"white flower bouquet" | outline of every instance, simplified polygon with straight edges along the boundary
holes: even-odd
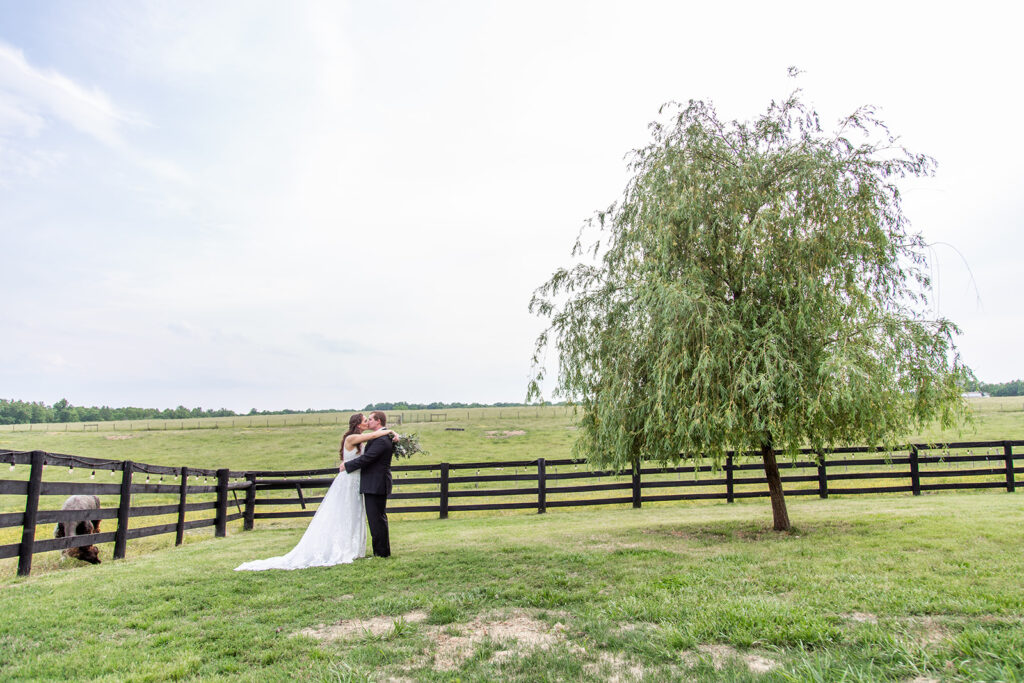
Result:
[[[399,435],[399,438],[394,447],[394,458],[408,458],[415,454],[426,454],[427,452],[421,447],[418,435],[414,433]]]

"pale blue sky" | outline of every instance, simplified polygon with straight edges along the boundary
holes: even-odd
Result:
[[[385,400],[503,401],[523,399],[537,322],[525,310],[532,290],[567,259],[580,224],[617,197],[625,185],[624,154],[647,141],[646,126],[665,100],[711,99],[725,117],[750,118],[794,86],[784,73],[789,64],[806,70],[799,84],[829,123],[862,103],[872,103],[908,146],[938,158],[938,176],[906,187],[906,214],[930,241],[954,244],[973,269],[981,304],[954,249],[936,246],[940,312],[965,328],[959,342],[966,360],[984,381],[1024,377],[1018,337],[1024,329],[1019,287],[1024,144],[1015,132],[1023,100],[1019,87],[1021,10],[983,1],[955,14],[930,3],[859,3],[855,13],[819,3],[735,3],[697,8],[679,2],[172,2],[0,2],[0,253],[3,258],[0,343],[0,397],[113,405],[286,408],[347,407]]]

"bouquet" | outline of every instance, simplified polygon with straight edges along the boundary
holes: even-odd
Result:
[[[418,453],[426,454],[427,452],[420,446],[418,435],[414,433],[409,434],[400,435],[398,440],[394,446],[394,458],[407,458]]]

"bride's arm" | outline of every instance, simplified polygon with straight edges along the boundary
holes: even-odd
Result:
[[[374,432],[365,432],[358,434],[354,434],[350,435],[346,438],[344,446],[350,450],[357,445],[377,438],[389,434],[394,434],[394,431],[390,429],[384,429]]]

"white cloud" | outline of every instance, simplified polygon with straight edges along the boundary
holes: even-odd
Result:
[[[0,111],[0,124],[4,121],[3,109],[15,112],[11,116],[34,122],[34,129],[29,132],[38,134],[43,118],[58,119],[105,144],[114,147],[122,147],[124,143],[120,131],[127,125],[144,125],[144,121],[138,115],[123,111],[116,107],[104,93],[97,88],[87,89],[52,69],[40,69],[30,65],[22,51],[8,44],[0,42],[0,90],[5,94]]]

